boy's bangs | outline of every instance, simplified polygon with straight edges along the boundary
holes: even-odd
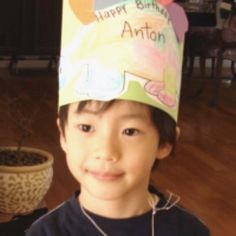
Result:
[[[110,107],[111,107],[115,100],[107,101],[88,100],[84,101],[82,101],[78,103],[77,112],[82,112],[84,109],[89,108],[89,109],[92,108],[95,113],[100,113],[105,111]]]

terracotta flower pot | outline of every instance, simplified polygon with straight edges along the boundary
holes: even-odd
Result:
[[[10,166],[0,164],[0,212],[6,213],[23,214],[33,211],[39,204],[43,199],[49,188],[51,184],[53,175],[53,170],[52,166],[54,157],[49,153],[45,151],[38,149],[26,147],[22,147],[21,150],[27,153],[31,153],[38,154],[37,156],[42,156],[43,161],[39,164],[34,165]],[[16,150],[16,147],[0,147],[0,150],[9,150],[13,151]]]

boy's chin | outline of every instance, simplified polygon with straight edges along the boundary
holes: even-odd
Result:
[[[93,188],[90,192],[91,195],[98,200],[106,201],[110,201],[120,199],[118,198],[122,197],[122,191],[120,191],[116,188],[118,187],[108,187],[110,188],[103,186],[105,187],[101,187]]]

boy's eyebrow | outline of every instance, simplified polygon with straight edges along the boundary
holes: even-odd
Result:
[[[121,115],[121,119],[136,119],[145,120],[146,121],[147,120],[147,116],[142,113],[129,113],[131,114],[126,114],[122,116]]]
[[[81,109],[76,109],[75,112],[77,114],[84,113],[88,113],[91,114],[89,113],[93,114],[97,112],[90,110],[83,108],[85,109],[83,109],[79,110]]]

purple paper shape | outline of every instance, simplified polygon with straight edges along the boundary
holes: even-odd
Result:
[[[183,42],[185,37],[185,33],[187,32],[188,28],[188,22],[187,17],[183,8],[179,5],[175,3],[173,3],[166,6],[166,7],[169,13],[171,21],[175,31],[177,37],[180,42]]]

